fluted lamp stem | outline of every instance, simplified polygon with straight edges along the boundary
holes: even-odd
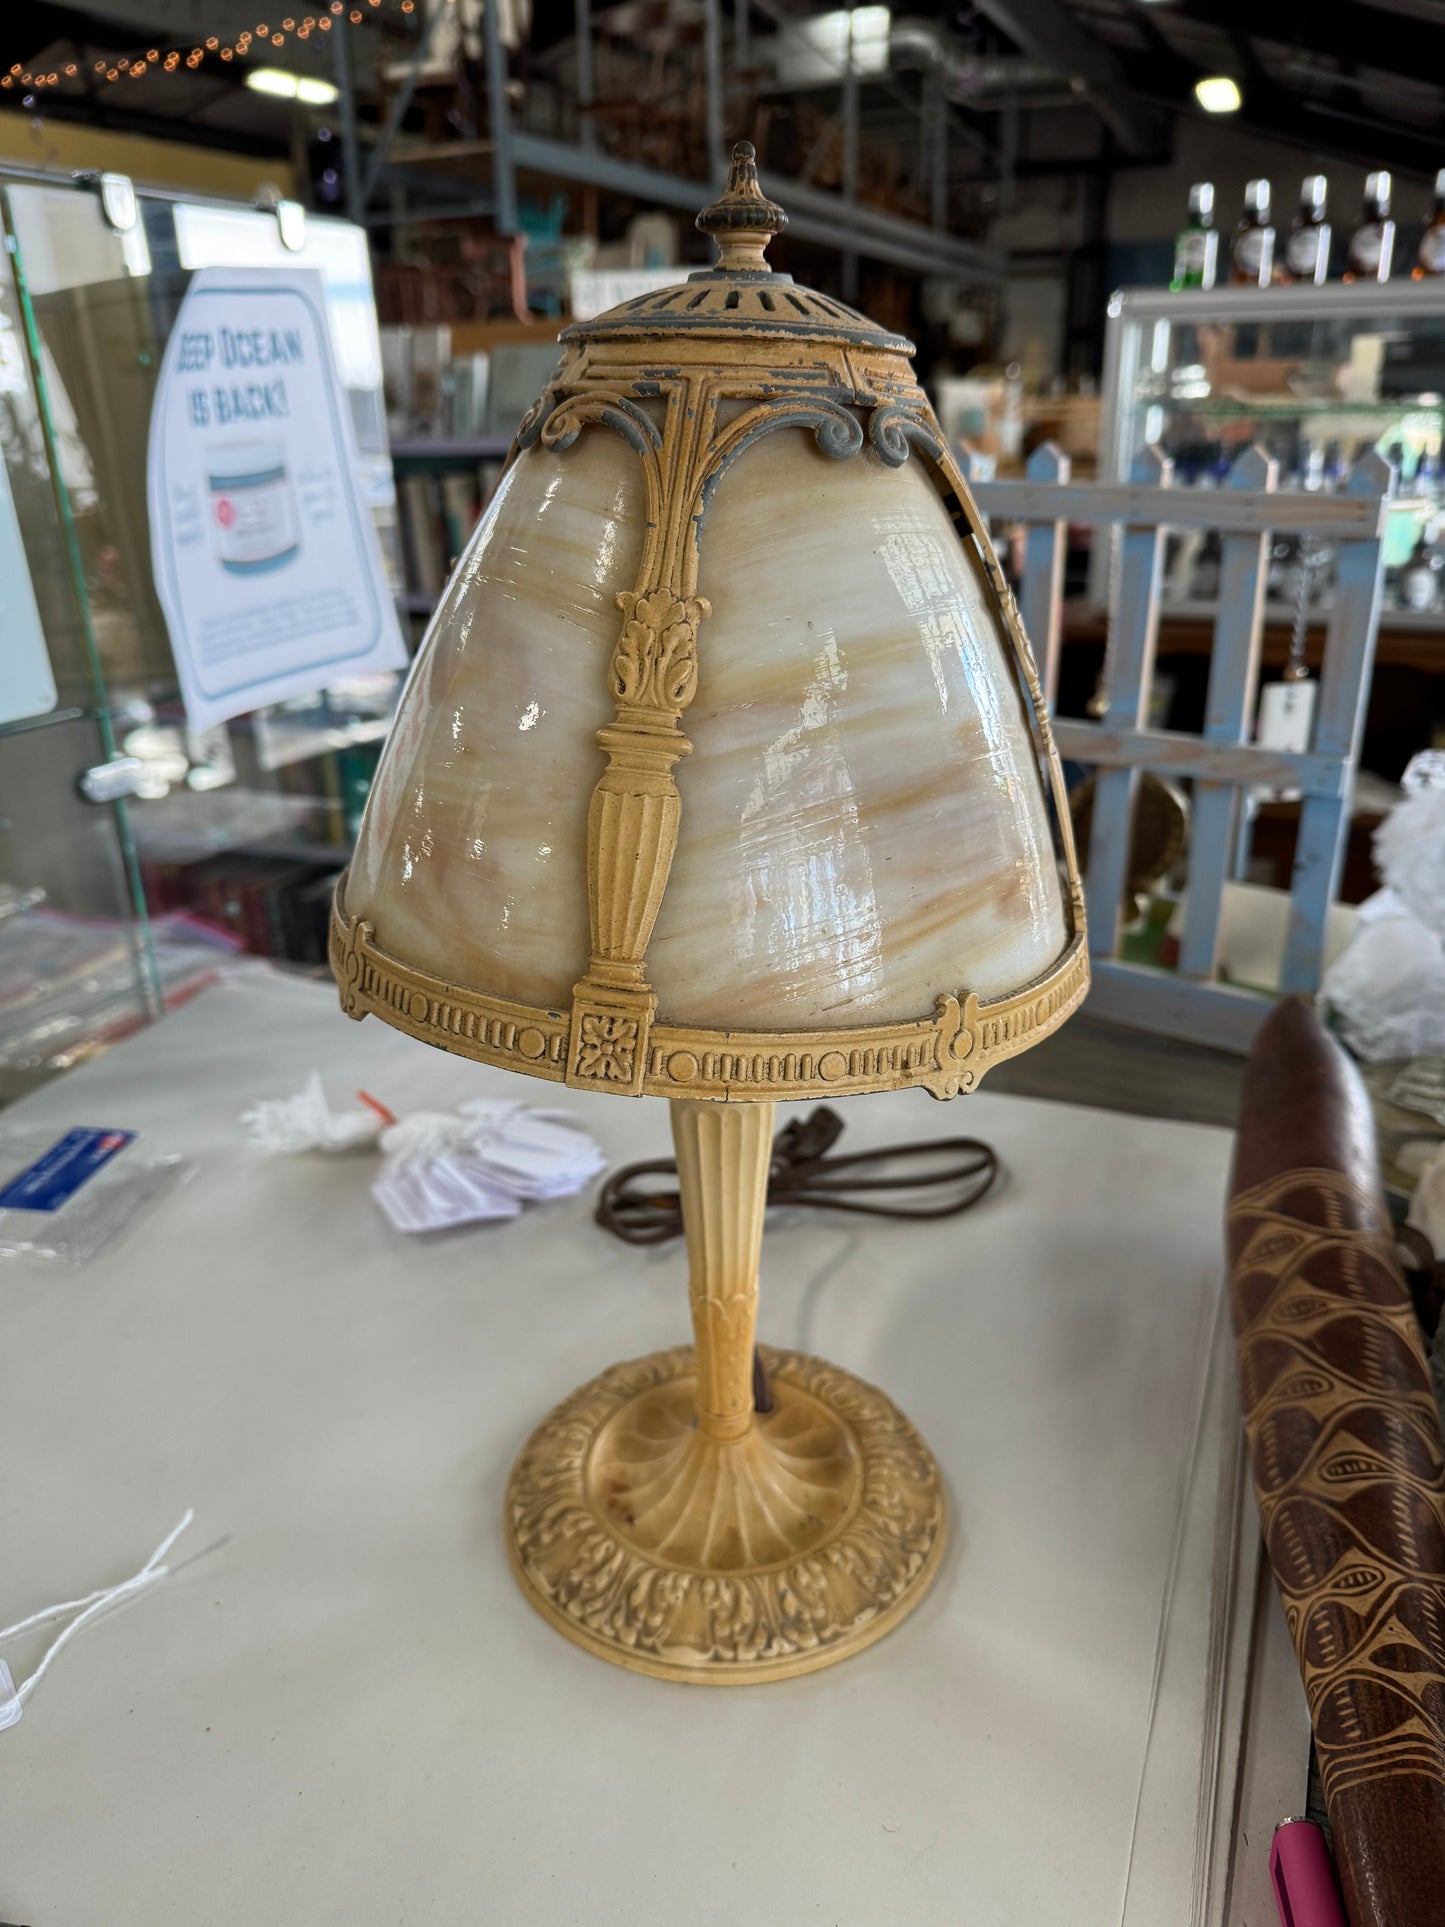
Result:
[[[759,1266],[775,1109],[773,1102],[720,1103],[677,1099],[670,1104],[689,1266],[689,1289],[695,1348],[697,1425],[703,1435],[722,1444],[744,1438],[753,1427],[753,1351],[757,1312]]]

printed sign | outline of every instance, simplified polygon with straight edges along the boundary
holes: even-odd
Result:
[[[58,698],[5,460],[0,457],[0,724],[45,714],[56,708]],[[0,392],[7,385],[0,374]]]
[[[407,660],[372,521],[361,496],[348,400],[333,363],[320,277],[313,269],[207,269],[194,274],[166,349],[151,418],[148,455],[148,489],[153,569],[173,648],[189,723],[197,730],[340,679],[405,666]]]

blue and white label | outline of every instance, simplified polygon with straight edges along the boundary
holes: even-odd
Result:
[[[42,1156],[0,1188],[0,1208],[47,1212],[59,1211],[77,1191],[137,1135],[134,1131],[75,1128],[62,1135]]]

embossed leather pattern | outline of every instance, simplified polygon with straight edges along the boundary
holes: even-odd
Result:
[[[1445,1920],[1445,1459],[1422,1344],[1379,1187],[1368,1101],[1357,1073],[1302,1000],[1282,1004],[1261,1029],[1246,1071],[1228,1225],[1232,1297],[1245,1424],[1263,1533],[1304,1681],[1346,1903],[1354,1927],[1420,1927]]]

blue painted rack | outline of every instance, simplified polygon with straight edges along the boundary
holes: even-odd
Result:
[[[973,483],[978,507],[992,520],[1021,524],[1025,535],[1019,607],[1038,654],[1045,695],[1054,706],[1062,638],[1063,563],[1068,523],[1088,524],[1115,545],[1114,587],[1107,640],[1103,712],[1098,721],[1054,720],[1059,754],[1096,770],[1086,881],[1093,987],[1088,1006],[1097,1016],[1242,1051],[1271,1005],[1268,997],[1216,981],[1221,909],[1246,793],[1255,785],[1298,792],[1301,814],[1281,981],[1282,991],[1316,991],[1322,973],[1327,910],[1338,889],[1381,610],[1385,521],[1394,487],[1394,469],[1376,450],[1360,456],[1341,491],[1330,494],[1278,490],[1276,464],[1258,447],[1245,450],[1220,490],[1174,488],[1169,460],[1153,447],[1140,451],[1126,484],[1072,484],[1068,459],[1048,443],[1030,457],[1024,480]],[[1330,542],[1336,553],[1336,588],[1328,623],[1311,744],[1298,754],[1252,743],[1270,542],[1275,532],[1308,532]],[[1135,792],[1142,769],[1192,782],[1193,794],[1185,920],[1177,972],[1126,963],[1118,956]],[[1148,728],[1147,715],[1157,641],[1165,532],[1189,528],[1219,531],[1222,556],[1204,726],[1199,734]]]

